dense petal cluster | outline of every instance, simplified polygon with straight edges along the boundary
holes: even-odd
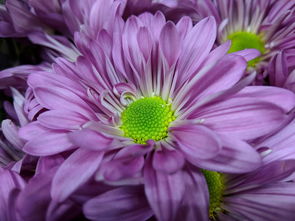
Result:
[[[196,0],[192,1],[188,0],[180,0],[175,4],[171,5],[171,10],[180,10],[184,15],[188,9],[194,12],[189,14],[193,19],[197,21],[207,16],[214,16],[218,24],[218,30],[217,43],[218,45],[229,40],[233,42],[230,50],[232,52],[248,48],[254,48],[260,51],[260,57],[253,60],[248,63],[248,72],[255,70],[258,74],[255,84],[268,84],[291,89],[294,82],[292,77],[294,68],[295,50],[294,32],[295,34],[294,18],[295,0],[289,0],[274,1],[270,0],[243,0],[239,1],[233,0],[219,0],[215,1],[207,0]],[[163,1],[164,4],[169,5]]]
[[[41,63],[16,66],[0,71],[0,89],[6,101],[2,105],[4,119],[1,124],[0,155],[0,220],[6,221],[129,220],[187,221],[232,220],[295,220],[295,195],[294,174],[295,170],[295,98],[293,80],[295,61],[295,26],[294,1],[198,0],[145,0],[141,1],[117,0],[46,0],[7,0],[0,8],[0,36],[8,38],[26,38],[33,44],[38,44],[43,49]]]

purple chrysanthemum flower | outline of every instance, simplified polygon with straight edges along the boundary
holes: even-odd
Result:
[[[233,41],[229,52],[233,52],[249,48],[254,48],[260,51],[261,56],[248,62],[248,69],[250,73],[254,68],[258,73],[256,84],[268,83],[267,77],[270,76],[270,81],[271,85],[275,85],[282,86],[282,78],[286,79],[290,73],[290,67],[294,68],[295,50],[295,17],[294,10],[295,0],[283,0],[279,1],[267,0],[238,0],[218,0],[216,1],[204,0],[198,1],[182,0],[173,8],[185,11],[188,8],[194,9],[196,13],[191,15],[193,19],[197,20],[210,15],[214,17],[219,25],[218,32],[217,43],[221,44],[229,40]],[[283,76],[281,68],[273,69],[273,65],[276,65],[274,58],[279,53],[284,53],[284,64],[283,69],[289,69],[287,76]],[[271,74],[268,72],[275,72]],[[275,80],[279,78],[278,82]],[[280,65],[281,63],[276,64]]]
[[[117,15],[111,32],[104,29],[98,32],[95,39],[83,39],[83,32],[80,36],[79,43],[88,41],[90,45],[80,44],[83,54],[74,64],[63,59],[57,59],[50,72],[33,73],[29,76],[28,83],[35,99],[43,110],[34,116],[38,119],[22,128],[20,132],[21,137],[27,141],[23,150],[30,154],[38,156],[48,156],[62,153],[71,154],[62,164],[53,179],[51,195],[53,200],[62,201],[68,197],[80,186],[96,174],[96,180],[112,184],[144,184],[146,197],[157,218],[161,220],[173,220],[185,212],[188,220],[194,220],[198,217],[208,217],[195,207],[208,207],[207,199],[192,200],[190,196],[204,190],[204,182],[199,180],[197,167],[222,172],[239,173],[252,171],[261,165],[261,156],[244,140],[250,140],[267,134],[287,120],[287,113],[295,106],[295,94],[283,89],[259,86],[245,87],[253,81],[254,75],[243,77],[247,64],[246,60],[257,56],[257,50],[247,50],[231,54],[226,53],[231,45],[226,43],[212,50],[216,35],[216,26],[213,18],[206,18],[194,26],[189,18],[184,17],[177,24],[166,22],[162,13],[153,14],[145,13],[137,17],[133,16],[125,22]],[[90,21],[94,25],[101,25]]]
[[[290,181],[290,177],[295,171],[295,164],[294,160],[286,160],[284,161],[275,161],[265,165],[254,171],[246,174],[236,175],[223,174],[210,171],[203,171],[204,176],[208,185],[208,189],[210,197],[210,203],[209,214],[210,220],[254,220],[265,221],[288,220],[293,220],[295,217],[294,211],[295,203],[295,183]],[[209,219],[203,219],[204,221]],[[206,213],[205,209],[203,212]]]

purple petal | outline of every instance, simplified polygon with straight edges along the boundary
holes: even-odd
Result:
[[[28,84],[33,87],[34,94],[38,102],[44,107],[48,109],[59,110],[66,110],[71,111],[75,110],[77,112],[90,119],[94,118],[94,114],[92,110],[86,102],[78,95],[67,88],[63,87],[57,87],[53,84],[50,83],[43,87],[41,84],[41,86],[35,85],[35,80],[40,75],[30,75],[28,80]]]
[[[286,111],[284,112],[288,112],[295,107],[295,95],[291,91],[281,88],[277,87],[255,86],[249,86],[247,87],[246,87],[233,97],[237,100],[247,99],[253,99],[254,96],[256,100],[262,102],[268,102],[276,105],[280,107]],[[284,102],[281,101],[284,100]]]
[[[53,129],[59,129],[72,130],[80,128],[81,127],[79,126],[88,121],[85,117],[76,112],[69,111],[65,110],[51,110],[43,113],[37,118],[38,122],[45,127]]]
[[[2,121],[1,126],[2,131],[5,137],[13,146],[14,147],[18,149],[22,149],[23,145],[24,145],[23,141],[19,139],[18,134],[18,128],[11,120],[7,119]]]
[[[0,168],[0,182],[1,186],[0,191],[0,220],[7,221],[16,220],[15,203],[16,200],[18,196],[17,193],[25,187],[25,183],[24,181],[18,174],[8,170]]]
[[[133,186],[135,187],[123,187],[112,190],[105,193],[97,196],[88,201],[84,206],[84,212],[86,217],[91,220],[108,221],[118,220],[125,221],[130,221],[147,220],[153,214],[144,195],[143,187],[137,186],[139,187]]]
[[[35,174],[48,173],[46,172],[52,169],[52,168],[60,166],[64,161],[65,160],[63,156],[61,155],[53,155],[55,156],[44,157],[40,157],[37,164]]]
[[[230,197],[224,198],[225,202],[226,208],[230,213],[235,214],[242,216],[241,219],[254,220],[276,221],[279,220],[294,220],[295,192],[295,187],[294,183],[284,183],[280,183],[272,184],[264,186],[260,188],[256,188],[252,190],[249,190],[243,193],[234,195]]]
[[[51,199],[50,196],[50,186],[52,179],[53,171],[46,171],[46,173],[44,174],[33,177],[26,186],[24,190],[20,193],[17,202],[17,207],[21,216],[22,220],[27,220],[34,221],[45,220],[47,208]]]
[[[144,169],[144,173],[145,193],[149,202],[149,203],[153,210],[158,220],[164,221],[168,221],[175,220],[178,210],[181,205],[183,197],[185,193],[185,187],[183,184],[183,180],[182,171],[179,171],[173,174],[168,174],[164,173],[154,170],[152,166],[152,162],[147,162]]]
[[[140,172],[143,167],[144,163],[144,158],[142,157],[133,157],[135,158],[127,159],[115,159],[102,165],[101,170],[105,179],[109,181],[117,181],[117,180],[129,178],[134,176],[139,172]]]
[[[168,149],[164,147],[163,146],[161,150],[156,150],[153,156],[153,162],[152,160],[153,167],[155,170],[166,173],[174,173],[181,169],[184,165],[185,161],[183,154],[180,151],[176,150],[168,150]]]
[[[131,157],[137,157],[145,155],[150,152],[153,151],[154,146],[154,142],[150,142],[150,144],[148,140],[148,144],[147,145],[139,144],[132,144],[128,146],[126,146],[118,151],[118,153],[116,153],[116,158]]]
[[[271,153],[270,153],[263,158],[264,163],[265,162],[269,162],[274,161],[281,159],[295,159],[295,150],[293,147],[295,143],[295,129],[294,131],[295,124],[295,119],[286,126],[282,128],[282,129],[271,136],[268,137],[256,145],[256,149],[267,147],[271,149]]]
[[[107,137],[100,133],[93,130],[87,129],[82,129],[84,130],[79,130],[68,134],[69,138],[75,145],[76,146],[84,149],[100,151],[105,149],[109,147],[112,141],[112,139]]]
[[[141,27],[138,32],[137,37],[138,44],[141,51],[146,61],[148,61],[148,60],[150,56],[152,51],[153,43],[151,35],[149,31],[146,27]],[[141,43],[146,42],[143,44]]]
[[[213,131],[206,127],[201,125],[187,125],[181,126],[171,128],[171,133],[175,138],[179,147],[184,154],[192,159],[198,160],[199,159],[207,159],[215,157],[221,150],[221,143],[217,135]]]
[[[275,161],[262,166],[255,170],[249,173],[229,176],[228,179],[228,191],[232,190],[237,191],[241,190],[242,191],[248,188],[252,189],[251,188],[264,185],[271,183],[279,182],[287,178],[292,175],[295,171],[295,160],[286,160],[282,161]]]
[[[243,77],[246,66],[246,60],[239,56],[230,54],[228,54],[219,59],[217,63],[213,63],[215,65],[212,67],[212,63],[205,67],[205,69],[211,66],[212,68],[207,71],[208,72],[203,72],[203,75],[196,75],[196,79],[197,79],[191,89],[191,95],[194,99],[193,101],[197,100],[221,91],[226,90],[230,88],[236,84]]]
[[[204,221],[209,219],[208,214],[209,208],[209,196],[207,188],[207,183],[203,176],[200,172],[193,168],[188,168],[190,169],[184,170],[183,185],[185,185],[185,194],[183,199],[182,204],[178,212],[176,220],[197,220]]]
[[[179,62],[180,66],[179,67],[179,73],[181,73],[185,81],[188,78],[193,74],[209,53],[215,41],[216,37],[216,25],[215,21],[213,17],[209,17],[202,20],[195,25],[189,32],[184,39],[184,45],[181,52]]]
[[[39,135],[35,137],[30,140],[24,145],[23,150],[25,152],[35,156],[45,156],[52,155],[65,151],[69,150],[74,148],[74,146],[70,141],[66,132],[60,132],[48,131],[47,133],[37,134]]]
[[[161,32],[159,42],[159,46],[167,62],[170,67],[173,65],[174,65],[178,58],[180,53],[180,37],[178,32],[174,24],[175,23],[169,22],[167,23],[166,23]]]
[[[103,156],[101,152],[78,149],[66,160],[64,162],[59,168],[56,174],[53,179],[51,193],[52,198],[60,202],[64,200],[68,197],[83,184],[87,182],[95,172],[100,164]]]
[[[41,134],[49,132],[47,131],[49,130],[40,125],[40,123],[36,121],[34,121],[24,126],[19,129],[19,135],[21,139],[28,141],[35,138],[35,137],[40,135]]]
[[[179,171],[172,175],[168,175],[159,171],[155,171],[148,163],[145,169],[145,187],[146,195],[153,210],[158,220],[208,220],[209,195],[207,189],[207,183],[202,174],[196,168],[192,167],[187,168],[184,170]]]
[[[238,96],[234,96],[234,98],[212,105],[202,109],[202,112],[199,116],[200,119],[205,119],[205,124],[207,125],[215,131],[223,134],[227,134],[229,133],[233,136],[238,137],[243,140],[252,139],[265,135],[269,133],[280,126],[287,118],[285,111],[281,108],[275,105],[270,102],[264,102],[252,97],[241,97],[238,100]]]
[[[186,157],[195,165],[208,170],[223,172],[230,173],[240,173],[249,172],[254,170],[258,168],[262,164],[262,160],[259,154],[255,149],[245,142],[239,140],[232,137],[233,136],[227,136],[223,135],[219,137],[223,140],[222,141],[223,147],[220,152],[215,158],[211,159],[194,161],[194,159],[190,160],[189,156]]]
[[[261,53],[258,50],[254,49],[247,49],[243,50],[232,53],[230,54],[233,54],[241,56],[247,61],[249,61],[256,58],[256,57],[260,56]]]

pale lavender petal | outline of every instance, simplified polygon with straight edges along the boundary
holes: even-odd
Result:
[[[11,120],[7,119],[2,121],[1,126],[2,131],[5,137],[13,146],[14,147],[18,149],[22,149],[22,148],[24,144],[22,140],[18,138],[18,128]]]

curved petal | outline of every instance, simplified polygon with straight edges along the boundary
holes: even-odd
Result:
[[[258,99],[249,98],[243,99],[229,99],[225,101],[203,108],[199,111],[198,118],[204,119],[204,123],[215,131],[219,133],[226,134],[230,134],[235,137],[245,140],[250,139],[254,139],[264,135],[266,135],[282,125],[287,118],[285,111],[281,108],[269,102],[258,101],[260,100]]]
[[[82,148],[86,150],[89,149],[87,150],[101,151],[107,148],[108,148],[112,141],[112,139],[107,137],[100,133],[90,129],[85,129],[79,130],[68,134],[70,141],[72,141],[75,146]]]
[[[295,183],[282,183],[278,183],[264,186],[260,188],[256,188],[250,191],[225,198],[225,202],[226,208],[229,212],[233,214],[237,214],[245,219],[250,220],[272,221],[283,220],[294,220],[295,194]]]
[[[212,94],[228,89],[236,84],[244,75],[245,70],[247,64],[245,59],[237,55],[227,54],[217,61],[214,66],[201,76],[196,75],[198,79],[200,77],[191,88],[191,93],[196,96],[196,100]]]
[[[295,107],[295,97],[294,93],[289,90],[282,88],[270,86],[250,86],[246,87],[235,95],[234,94],[233,99],[238,100],[242,100],[251,99],[255,98],[256,101],[264,102],[268,102],[276,105],[282,108],[286,112],[288,112]]]
[[[262,166],[250,173],[233,175],[227,177],[228,182],[227,187],[229,193],[243,191],[248,188],[252,189],[258,186],[267,185],[273,183],[279,182],[291,176],[295,171],[295,160],[283,160],[281,161],[275,161]]]
[[[177,212],[181,205],[185,192],[185,187],[183,184],[183,178],[182,171],[179,171],[173,174],[168,174],[157,171],[153,169],[151,159],[149,159],[149,162],[146,162],[144,170],[145,193],[150,205],[154,212],[158,220],[165,221],[170,221],[175,219]]]
[[[261,54],[258,50],[254,49],[245,49],[243,50],[231,53],[232,54],[238,55],[243,57],[246,61],[249,61],[256,58],[257,57],[261,55]]]
[[[144,192],[141,186],[134,186],[130,187],[121,187],[107,192],[103,194],[97,196],[91,199],[85,203],[83,209],[86,217],[91,220],[108,221],[118,220],[125,221],[131,221],[146,220],[151,217],[153,213],[149,206],[147,201],[144,195]]]
[[[17,193],[25,187],[25,181],[16,173],[9,170],[4,169],[0,168],[0,182],[1,186],[0,191],[0,220],[7,221],[16,220],[15,206],[15,202],[17,199],[18,195]]]
[[[207,183],[202,174],[195,167],[188,167],[171,175],[157,171],[152,168],[151,162],[148,162],[145,167],[144,175],[145,183],[145,192],[148,200],[158,220],[164,221],[177,220],[199,220],[204,221],[208,220],[209,202],[209,195],[207,189]]]
[[[43,113],[39,115],[38,119],[37,117],[38,122],[45,127],[53,129],[62,129],[69,130],[78,129],[81,125],[89,120],[90,119],[87,119],[83,116],[76,112],[64,110],[51,110]]]
[[[100,164],[103,156],[101,152],[78,149],[66,160],[62,164],[57,171],[53,179],[52,184],[51,195],[53,199],[60,202],[64,200],[68,197],[83,184],[87,182],[95,172]]]
[[[186,157],[187,156],[192,160],[198,161],[198,159],[207,159],[215,157],[221,150],[221,143],[217,134],[216,135],[213,131],[206,127],[201,125],[185,125],[171,128],[171,134],[177,142],[177,144]]]
[[[160,48],[164,56],[163,56],[166,60],[168,64],[171,68],[172,65],[174,65],[178,58],[180,53],[180,36],[174,24],[175,23],[169,22],[165,24],[165,25],[162,29],[160,34],[159,45]]]
[[[152,164],[154,169],[165,173],[174,173],[181,169],[184,165],[185,161],[183,154],[180,151],[176,150],[168,150],[168,149],[164,147],[160,150],[156,150],[153,156],[153,159]]]
[[[135,158],[127,159],[115,159],[103,164],[101,168],[104,178],[108,180],[109,181],[116,181],[121,179],[133,177],[139,172],[140,172],[143,167],[144,163],[144,158],[142,157],[133,157]]]
[[[39,134],[30,140],[24,145],[23,150],[25,152],[35,156],[45,156],[52,155],[65,151],[75,148],[75,147],[70,141],[68,137],[66,132],[62,132],[48,131],[48,132],[40,134]]]
[[[222,141],[223,147],[219,154],[213,159],[199,160],[196,163],[194,159],[191,160],[187,155],[188,160],[195,165],[202,168],[209,170],[228,173],[240,173],[249,172],[254,170],[258,168],[262,164],[262,160],[259,154],[255,149],[245,142],[239,140],[229,136],[222,135],[221,137]]]
[[[21,127],[19,130],[19,134],[20,138],[26,141],[28,141],[32,139],[35,139],[33,138],[40,135],[40,134],[48,132],[49,130],[40,125],[40,123],[36,121],[35,121]]]
[[[183,199],[182,204],[177,214],[177,218],[174,220],[192,220],[205,221],[209,220],[208,213],[209,215],[209,195],[208,190],[207,183],[203,175],[196,169],[192,167],[190,167],[184,171],[183,176],[184,174],[183,180],[185,187],[185,194]]]
[[[209,17],[202,20],[195,25],[188,33],[184,39],[184,45],[180,54],[179,58],[179,63],[180,65],[178,69],[179,73],[182,73],[181,78],[181,82],[186,80],[193,74],[209,53],[212,48],[214,43],[216,39],[216,23],[213,17]]]

